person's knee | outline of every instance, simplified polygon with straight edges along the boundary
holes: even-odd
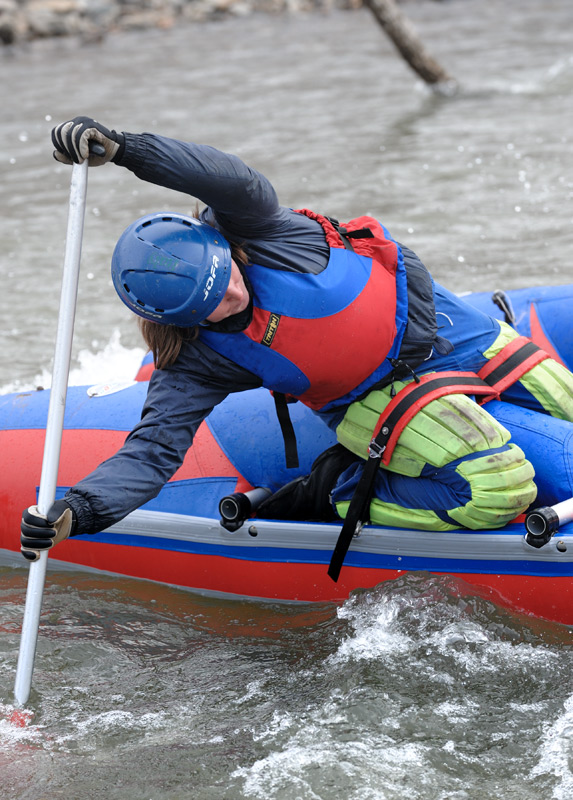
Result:
[[[463,394],[451,394],[431,401],[418,411],[402,432],[386,469],[403,475],[418,476],[428,464],[438,468],[477,452],[504,446],[511,439],[508,430],[472,399]],[[380,415],[392,399],[389,386],[382,390],[370,392],[365,398],[352,404],[337,429],[337,438],[346,448],[365,459],[368,457],[368,447]],[[406,383],[395,383],[395,388],[398,392]]]
[[[382,471],[376,482],[375,495],[370,504],[370,520],[373,525],[426,530],[447,531],[461,528],[478,529],[490,529],[502,527],[526,510],[535,499],[537,493],[532,466],[518,446],[510,443],[500,448],[488,449],[439,468],[426,468],[423,474],[414,478]],[[336,511],[342,519],[346,517],[353,489],[359,478],[356,467],[341,476],[333,492]]]
[[[400,485],[399,481],[391,482],[392,486],[373,499],[370,510],[373,524],[439,530],[447,530],[463,527],[475,529],[501,527],[528,508],[535,498],[534,470],[521,449],[510,442],[510,432],[484,408],[465,395],[452,394],[431,401],[416,414],[403,430],[385,470],[414,479],[408,502],[400,501],[400,493],[391,490]],[[372,392],[362,400],[351,405],[337,430],[339,441],[352,451],[364,458],[376,424],[381,413],[391,400],[390,387]],[[449,495],[436,491],[436,486],[452,484],[452,476],[457,488]],[[336,505],[339,516],[345,516],[347,506],[343,497]],[[424,500],[416,502],[416,494]]]

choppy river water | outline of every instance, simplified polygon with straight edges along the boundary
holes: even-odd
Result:
[[[8,723],[27,570],[1,568],[0,573],[0,788],[4,799],[145,800],[276,798],[283,800],[528,800],[573,798],[573,699],[571,630],[505,612],[453,580],[417,574],[354,596],[341,606],[288,607],[207,599],[151,584],[64,574],[49,575],[31,705],[36,714],[33,724],[21,730]],[[205,142],[237,153],[272,178],[284,205],[313,207],[342,219],[368,212],[380,217],[396,237],[416,250],[441,282],[458,291],[569,283],[573,233],[573,91],[572,6],[570,0],[455,0],[404,5],[429,48],[461,82],[456,97],[436,97],[421,86],[365,11],[276,18],[259,16],[162,31],[115,35],[98,44],[47,40],[0,52],[3,76],[0,86],[0,392],[47,381],[57,316],[70,171],[52,160],[49,132],[54,123],[84,112],[119,130],[148,131]],[[74,383],[131,375],[142,353],[135,326],[111,290],[108,262],[116,237],[133,218],[150,210],[191,210],[194,201],[145,184],[112,165],[90,171],[83,262],[74,351]]]

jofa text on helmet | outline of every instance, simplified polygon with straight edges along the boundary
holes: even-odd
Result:
[[[216,275],[216,271],[219,265],[219,259],[217,255],[213,255],[212,259],[212,263],[210,269],[210,273],[204,288],[204,301],[206,301],[210,292],[213,286]]]

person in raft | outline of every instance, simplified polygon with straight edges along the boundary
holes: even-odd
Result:
[[[298,519],[342,519],[361,473],[378,417],[404,384],[412,385],[428,372],[479,371],[518,337],[511,327],[471,307],[434,281],[416,254],[395,240],[380,222],[365,215],[344,225],[318,212],[282,207],[269,180],[236,157],[209,146],[175,140],[150,133],[118,133],[83,115],[58,125],[52,132],[55,160],[67,164],[85,161],[95,167],[111,162],[133,172],[138,178],[192,196],[206,205],[197,218],[178,213],[151,213],[132,223],[119,238],[112,257],[112,281],[121,300],[140,318],[142,334],[156,361],[142,415],[120,450],[55,502],[44,519],[33,506],[22,514],[22,553],[29,561],[68,536],[100,532],[155,496],[181,465],[199,424],[230,393],[265,386],[279,398],[302,401],[336,430],[339,443],[318,458],[309,477],[293,470],[293,480],[259,507],[258,516]],[[433,398],[407,424],[389,462],[379,470],[368,516],[374,524],[435,530],[498,528],[526,509],[536,497],[533,468],[502,425],[466,391]],[[566,419],[573,420],[573,375],[547,358],[527,369],[503,391],[503,399]],[[89,153],[94,144],[100,145],[98,154]]]

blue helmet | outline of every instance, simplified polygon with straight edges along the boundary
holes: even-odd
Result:
[[[231,252],[229,244],[216,229],[194,218],[179,214],[155,213],[143,217],[128,226],[118,241],[113,253],[111,267],[113,284],[121,300],[139,316],[163,324],[190,328],[203,321],[216,309],[225,294],[231,275]]]

